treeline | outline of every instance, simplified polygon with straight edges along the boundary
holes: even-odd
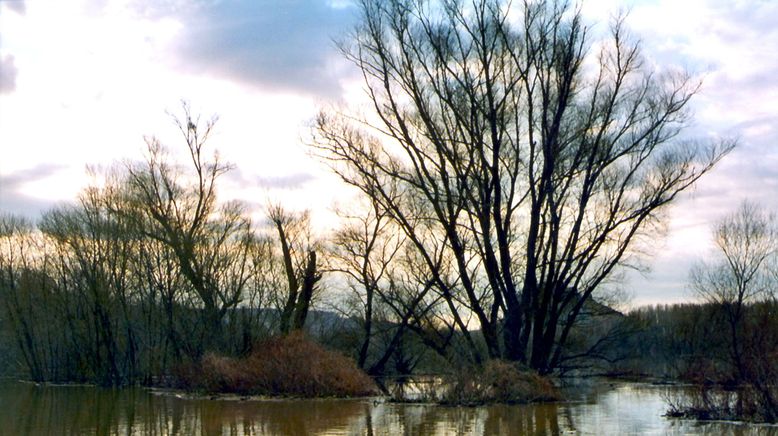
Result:
[[[373,201],[357,204],[353,210],[340,212],[342,226],[326,236],[314,233],[307,213],[291,213],[278,204],[267,205],[265,218],[253,223],[244,204],[218,201],[218,179],[231,168],[207,150],[214,121],[202,123],[184,107],[184,115],[177,121],[189,162],[177,162],[156,138],[148,138],[145,160],[117,165],[95,176],[95,182],[78,195],[77,203],[48,209],[37,222],[10,215],[0,217],[0,344],[4,359],[2,371],[40,381],[90,382],[103,385],[152,384],[176,377],[178,371],[189,371],[209,354],[238,357],[257,355],[256,345],[270,337],[306,330],[320,342],[353,358],[360,368],[372,375],[426,373],[480,363],[488,347],[482,331],[471,329],[462,332],[460,324],[468,308],[458,303],[458,293],[446,294],[436,289],[421,258],[386,210]],[[606,348],[624,334],[618,313],[590,300],[578,310],[578,322],[557,365],[561,371],[579,368],[614,355]],[[449,271],[451,283],[456,284],[455,271]],[[437,262],[451,262],[443,256]]]
[[[647,306],[634,310],[627,315],[627,320],[637,328],[620,346],[629,351],[629,357],[619,364],[618,368],[627,373],[667,379],[679,379],[691,382],[706,383],[726,381],[732,384],[737,377],[738,370],[733,363],[732,338],[727,333],[729,329],[726,309],[713,303],[685,304]],[[743,355],[747,357],[744,365],[748,367],[777,361],[769,350],[774,350],[778,342],[778,302],[770,300],[744,306],[743,325],[739,329],[742,343]]]
[[[731,328],[732,305],[711,303],[664,305],[640,308],[628,314],[627,319],[632,325],[641,326],[619,346],[629,357],[613,367],[615,373],[669,380],[678,380],[695,385],[685,395],[669,399],[669,415],[703,419],[741,420],[775,422],[778,417],[778,387],[775,383],[778,378],[778,302],[774,298],[744,304],[740,309],[741,314],[733,336]]]
[[[304,325],[320,272],[316,257],[316,242],[308,236],[309,224],[306,215],[289,213],[276,205],[269,212],[271,227],[254,229],[241,204],[217,202],[216,181],[229,167],[214,157],[206,156],[205,146],[214,122],[200,123],[186,110],[185,116],[178,123],[191,159],[187,168],[177,165],[155,138],[149,139],[146,160],[109,171],[100,182],[82,191],[76,204],[61,206],[45,212],[36,225],[19,217],[5,216],[0,219],[0,303],[3,309],[3,326],[13,333],[18,358],[33,380],[91,381],[106,385],[133,383],[169,373],[176,364],[198,359],[207,351],[231,354],[249,352],[256,339],[273,331],[289,331]]]
[[[244,204],[217,200],[218,179],[232,168],[207,149],[214,120],[203,123],[185,107],[183,116],[176,120],[186,146],[188,163],[177,162],[155,137],[147,139],[147,152],[144,161],[121,164],[95,176],[95,182],[78,195],[77,203],[59,206],[45,212],[37,222],[11,215],[0,216],[0,348],[3,357],[1,373],[19,375],[38,381],[90,382],[104,385],[155,384],[202,361],[207,354],[241,357],[256,354],[255,345],[268,338],[306,329],[322,342],[356,359],[359,367],[376,376],[388,373],[411,374],[422,365],[427,372],[449,361],[468,361],[459,348],[461,337],[413,256],[405,247],[405,239],[393,230],[386,214],[368,206],[365,213],[342,214],[343,227],[326,236],[316,236],[307,212],[289,212],[276,203],[266,206],[266,218],[253,223]],[[327,311],[311,311],[315,303]]]

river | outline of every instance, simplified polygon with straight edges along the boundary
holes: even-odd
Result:
[[[778,426],[752,425],[718,422],[700,424],[696,422],[663,417],[666,396],[678,394],[680,387],[606,381],[578,396],[572,402],[526,405],[500,405],[470,408],[388,403],[378,399],[346,400],[255,400],[191,398],[139,388],[105,389],[88,386],[52,386],[5,380],[0,382],[0,435],[327,435],[466,435],[625,434],[742,435],[778,435]]]

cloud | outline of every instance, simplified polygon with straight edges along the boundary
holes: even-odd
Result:
[[[354,8],[321,0],[258,1],[240,0],[228,2],[203,1],[186,4],[174,1],[138,4],[138,10],[144,15],[155,18],[173,18],[182,21],[182,30],[172,48],[174,67],[189,73],[209,75],[241,82],[267,89],[298,92],[321,97],[338,97],[341,92],[340,81],[345,63],[331,39],[341,35],[350,28],[356,16]]]
[[[0,94],[8,94],[14,91],[16,87],[16,78],[18,73],[18,69],[15,65],[15,59],[13,55],[4,55],[0,57]]]
[[[48,210],[58,203],[56,201],[44,200],[29,196],[22,193],[12,191],[8,192],[0,188],[0,212],[23,216],[33,220],[38,219],[44,211]]]
[[[23,15],[26,11],[26,5],[24,0],[2,0],[2,4],[15,12]]]
[[[255,179],[258,186],[271,189],[285,189],[289,190],[296,189],[300,189],[307,183],[315,179],[313,175],[306,173],[295,173],[290,175],[275,177],[258,177]]]
[[[778,188],[778,75],[778,2],[767,0],[734,1],[728,0],[637,0],[632,2],[627,22],[640,42],[649,67],[660,71],[686,69],[703,81],[703,87],[689,104],[695,118],[683,137],[715,141],[717,137],[738,139],[738,147],[723,159],[690,190],[682,194],[669,210],[667,237],[661,239],[662,244],[647,260],[653,271],[645,277],[633,274],[627,286],[635,291],[636,303],[668,302],[696,298],[688,289],[688,272],[693,262],[708,254],[712,248],[711,227],[718,219],[735,210],[743,199],[755,201],[774,211],[778,211],[778,199],[774,194]],[[595,10],[600,19],[617,10],[623,2],[616,0],[586,3],[586,9],[607,3],[613,9],[606,12]]]
[[[314,180],[315,176],[306,172],[297,172],[280,176],[269,176],[271,177],[250,175],[247,174],[239,168],[233,168],[226,176],[234,183],[243,188],[252,188],[256,187],[268,189],[293,190],[301,189],[306,184]]]
[[[773,39],[778,32],[776,25],[776,17],[778,13],[778,4],[769,0],[762,0],[743,2],[734,2],[730,0],[713,0],[711,4],[712,17],[717,18],[710,30],[718,34],[724,39],[735,41],[749,41],[755,38],[764,39]]]
[[[62,165],[46,163],[47,164],[41,164],[34,167],[12,173],[12,174],[4,176],[0,175],[0,189],[4,190],[11,189],[15,189],[27,183],[43,179],[55,174],[66,167]]]
[[[66,167],[62,165],[50,164],[42,164],[31,168],[15,172],[8,175],[0,175],[0,211],[10,213],[21,215],[31,218],[38,218],[42,212],[53,206],[55,202],[40,199],[24,194],[18,190],[26,184],[50,177]]]

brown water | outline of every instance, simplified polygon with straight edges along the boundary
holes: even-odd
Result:
[[[0,435],[319,435],[468,435],[635,434],[778,435],[777,426],[757,426],[723,422],[702,424],[662,417],[665,410],[664,395],[676,393],[680,388],[629,383],[604,384],[595,391],[581,396],[581,402],[516,406],[496,406],[464,408],[386,403],[380,400],[262,400],[256,401],[192,399],[135,388],[113,390],[84,386],[42,386],[12,381],[0,381]]]

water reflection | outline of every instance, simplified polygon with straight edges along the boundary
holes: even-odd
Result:
[[[369,400],[279,400],[255,401],[188,399],[155,394],[143,389],[112,390],[89,387],[36,386],[31,384],[6,381],[0,383],[0,434],[192,435],[494,435],[601,434],[685,434],[778,435],[778,427],[715,423],[700,425],[687,421],[666,419],[661,416],[666,407],[662,398],[669,393],[676,394],[679,388],[629,384],[618,384],[580,396],[580,402],[521,406],[502,405],[471,408],[442,407],[427,405],[395,404]]]

